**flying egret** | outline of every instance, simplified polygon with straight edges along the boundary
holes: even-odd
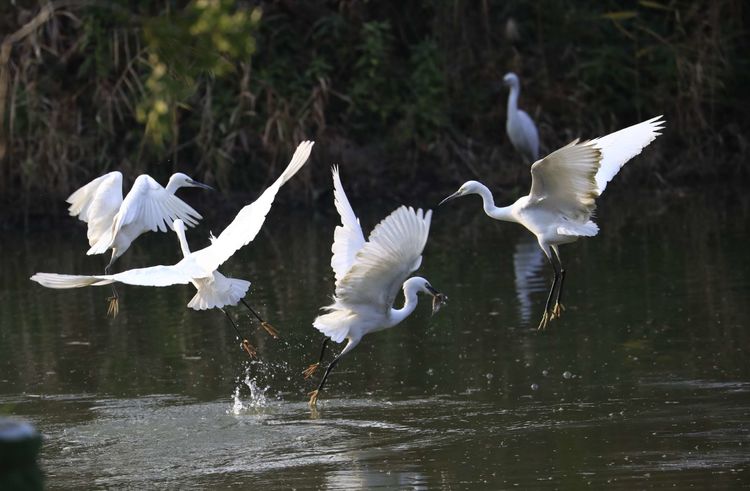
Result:
[[[304,141],[299,145],[287,167],[278,179],[262,193],[256,201],[242,208],[234,219],[218,237],[212,239],[212,245],[191,253],[184,236],[184,224],[177,220],[174,226],[180,241],[184,258],[176,264],[167,266],[162,265],[125,271],[120,273],[108,275],[68,275],[52,273],[37,273],[30,278],[48,288],[76,288],[88,286],[100,286],[118,282],[134,285],[162,287],[177,284],[193,283],[198,291],[187,306],[197,310],[235,304],[242,299],[249,286],[249,282],[226,278],[217,271],[218,267],[226,261],[239,249],[253,240],[259,232],[272,205],[278,190],[287,181],[305,164],[311,152],[313,141]],[[275,330],[255,314],[269,333],[275,336]],[[244,304],[253,312],[249,305]]]
[[[366,242],[360,225],[350,205],[341,183],[338,170],[335,165],[332,169],[334,186],[334,203],[341,217],[341,225],[335,228],[331,264],[336,280],[334,302],[323,309],[328,312],[317,317],[312,325],[327,336],[321,349],[319,360],[304,371],[305,378],[309,378],[321,363],[328,340],[340,343],[347,339],[347,344],[338,356],[329,364],[317,389],[310,393],[309,406],[314,407],[328,376],[339,360],[359,343],[364,335],[396,326],[414,311],[418,303],[417,294],[423,292],[433,296],[433,314],[438,311],[447,298],[432,287],[428,281],[421,277],[407,277],[419,268],[428,236],[432,211],[415,210],[411,207],[401,206],[384,219],[374,228]],[[392,308],[400,286],[403,288],[405,301],[401,309]]]
[[[137,177],[130,191],[123,200],[122,187],[122,174],[117,170],[95,179],[70,195],[66,201],[70,204],[69,213],[87,223],[87,236],[90,247],[86,255],[101,254],[111,249],[113,254],[104,271],[107,275],[115,260],[123,254],[137,237],[149,231],[166,231],[178,217],[190,226],[196,225],[201,215],[174,194],[181,187],[198,187],[212,190],[210,186],[196,181],[181,172],[173,174],[165,188],[148,175],[144,174]],[[113,286],[108,313],[116,315],[118,310],[118,295]]]
[[[539,157],[539,138],[537,129],[532,119],[525,111],[518,109],[518,100],[520,93],[520,82],[518,77],[515,73],[509,72],[503,78],[503,84],[510,87],[507,109],[506,131],[511,142],[514,147],[524,158],[528,164],[535,162]]]
[[[599,228],[591,219],[595,209],[595,199],[603,193],[607,184],[619,171],[625,163],[638,154],[661,133],[664,121],[659,116],[599,138],[584,142],[574,141],[531,165],[532,183],[529,195],[520,198],[510,206],[496,207],[491,191],[478,181],[467,181],[454,193],[443,200],[440,204],[461,196],[476,194],[481,196],[485,213],[493,219],[519,223],[536,235],[538,243],[554,270],[554,276],[539,329],[546,328],[548,321],[559,317],[564,309],[562,303],[562,289],[566,271],[562,267],[558,245],[574,242],[581,236],[588,237],[597,235]],[[559,281],[554,307],[550,308],[554,292]]]

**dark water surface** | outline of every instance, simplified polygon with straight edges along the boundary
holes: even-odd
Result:
[[[85,256],[85,230],[71,218],[57,231],[25,235],[5,233],[0,244],[0,413],[30,419],[46,436],[42,462],[50,488],[170,487],[175,488],[356,489],[656,488],[734,489],[750,484],[750,253],[750,202],[711,195],[603,197],[599,211],[600,236],[561,248],[568,275],[565,316],[543,333],[536,332],[550,273],[530,235],[518,225],[497,223],[480,214],[479,200],[465,198],[437,211],[420,273],[451,298],[448,305],[434,318],[425,304],[401,326],[369,336],[333,372],[315,415],[307,408],[307,394],[314,386],[299,373],[316,357],[322,337],[310,326],[319,306],[327,303],[334,287],[329,264],[334,215],[272,210],[263,233],[221,268],[225,274],[253,281],[249,301],[283,333],[278,341],[255,329],[252,338],[261,354],[253,363],[238,349],[230,327],[220,311],[196,312],[184,308],[195,291],[190,285],[158,289],[122,287],[120,316],[113,320],[105,317],[107,287],[54,292],[27,280],[34,271],[97,273],[107,258]],[[180,257],[175,236],[151,233],[141,238],[118,263],[118,270],[175,261]],[[362,216],[367,229],[398,204],[388,203]],[[187,233],[193,249],[205,246],[209,225]],[[231,309],[245,327],[255,324],[237,307]]]

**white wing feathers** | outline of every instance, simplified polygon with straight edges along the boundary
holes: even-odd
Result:
[[[76,216],[84,222],[88,223],[87,236],[90,246],[94,245],[110,228],[114,218],[123,201],[122,190],[122,173],[114,171],[93,180],[70,195],[66,200],[70,205],[69,210],[70,216]]]
[[[109,228],[98,239],[87,252],[88,255],[105,253],[113,244],[113,239],[123,227],[130,225],[138,229],[136,236],[146,231],[157,231],[165,232],[172,228],[172,222],[179,217],[188,226],[195,226],[202,217],[199,213],[186,203],[168,191],[148,175],[140,175],[135,181],[132,188],[123,201]]]
[[[349,270],[354,263],[356,254],[365,245],[365,239],[361,227],[344,191],[339,174],[338,166],[333,166],[332,170],[334,187],[334,204],[341,218],[341,225],[336,227],[334,233],[334,240],[331,248],[332,252],[331,264],[337,284]]]
[[[651,119],[597,139],[585,142],[574,141],[568,145],[557,150],[532,165],[532,185],[530,195],[531,201],[544,202],[549,209],[558,211],[570,219],[583,223],[589,219],[595,208],[595,198],[601,195],[607,184],[619,171],[625,163],[635,156],[659,135],[664,123],[660,116]],[[586,234],[595,234],[596,230],[591,229]]]
[[[665,122],[661,115],[648,120],[591,141],[601,152],[602,156],[600,168],[596,175],[596,181],[598,194],[602,193],[611,179],[617,174],[624,164],[637,155],[659,135]]]
[[[420,266],[422,253],[428,237],[432,210],[425,213],[420,209],[402,206],[393,212],[376,226],[366,243],[356,255],[355,263],[337,285],[335,293],[338,301],[350,305],[370,305],[386,310],[391,308],[399,289],[408,276]]]
[[[60,289],[90,286],[101,286],[117,282],[133,285],[163,287],[178,284],[187,284],[193,279],[207,276],[204,272],[196,268],[194,264],[184,259],[178,263],[170,266],[161,265],[145,268],[140,268],[109,275],[73,275],[50,273],[35,273],[30,279],[46,287]]]
[[[189,257],[207,271],[214,271],[240,248],[252,241],[260,230],[271,207],[277,193],[281,186],[295,174],[306,162],[311,152],[314,141],[303,141],[297,148],[287,167],[280,177],[270,186],[266,189],[256,201],[242,208],[235,218],[217,238],[213,240],[211,245],[194,253]]]
[[[560,212],[571,219],[584,221],[588,219],[595,209],[595,199],[597,195],[595,177],[599,168],[601,156],[600,151],[590,142],[579,143],[576,139],[568,145],[557,150],[533,164],[531,168],[532,182],[530,197],[531,201],[539,202],[543,201],[546,207]]]

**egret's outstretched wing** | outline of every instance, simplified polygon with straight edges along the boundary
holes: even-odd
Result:
[[[648,120],[591,141],[601,152],[602,157],[600,168],[596,175],[597,190],[599,195],[604,191],[608,183],[620,170],[624,164],[637,155],[659,135],[665,122],[661,115]]]
[[[598,195],[595,176],[599,169],[601,156],[599,150],[590,142],[584,142],[580,143],[576,140],[531,165],[532,183],[530,194],[530,201],[539,202],[551,210],[557,211],[574,220],[587,220],[595,208],[595,199]]]
[[[334,187],[334,204],[341,218],[341,225],[335,228],[332,250],[331,266],[335,274],[337,284],[344,276],[354,263],[356,254],[365,244],[365,239],[359,222],[348,200],[340,179],[338,166],[333,166],[332,171]]]
[[[391,308],[399,289],[408,276],[420,266],[423,252],[428,236],[432,210],[425,213],[420,209],[402,206],[393,212],[376,226],[366,243],[356,255],[355,263],[337,285],[335,293],[338,300],[348,305],[371,305],[385,310]]]
[[[197,268],[193,262],[183,260],[178,263],[170,266],[161,265],[145,268],[135,269],[109,275],[71,275],[52,273],[36,273],[30,279],[46,287],[59,289],[74,288],[89,286],[101,286],[117,282],[133,285],[161,287],[177,284],[188,284],[192,279],[209,276],[205,272]]]
[[[290,162],[279,178],[270,186],[266,189],[256,201],[242,208],[235,218],[219,236],[207,247],[192,254],[189,258],[206,271],[214,271],[239,249],[254,239],[262,226],[280,187],[294,175],[306,162],[310,154],[314,141],[303,141],[297,148]]]
[[[88,223],[87,236],[90,246],[94,245],[110,228],[123,200],[122,189],[122,174],[118,171],[113,171],[93,180],[70,195],[66,200],[70,205],[69,210],[70,216],[76,216],[84,222]]]

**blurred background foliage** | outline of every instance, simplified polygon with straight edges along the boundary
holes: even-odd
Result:
[[[538,122],[544,152],[552,150],[574,138],[598,136],[661,113],[668,121],[667,132],[621,179],[647,186],[671,187],[748,178],[750,68],[747,3],[740,0],[581,1],[357,0],[209,0],[179,1],[12,0],[0,3],[0,215],[5,224],[64,213],[64,198],[77,187],[109,170],[120,169],[128,183],[145,171],[162,181],[179,169],[243,201],[252,196],[278,172],[300,139],[316,139],[313,162],[280,198],[307,204],[327,197],[330,186],[329,164],[341,162],[351,194],[413,200],[420,192],[419,205],[427,205],[468,178],[478,178],[499,189],[523,188],[529,180],[528,172],[510,146],[504,131],[506,95],[500,84],[504,72],[515,71],[522,78],[521,104]]]

